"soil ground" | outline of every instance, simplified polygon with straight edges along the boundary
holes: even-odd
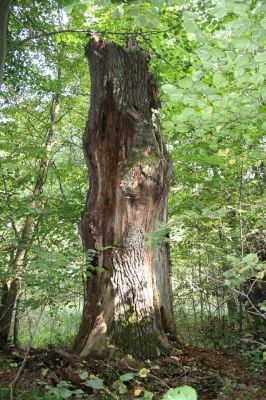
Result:
[[[230,354],[219,352],[212,349],[206,349],[195,347],[178,342],[174,342],[170,353],[166,355],[160,355],[156,360],[138,361],[129,356],[114,359],[81,361],[71,354],[62,350],[51,347],[45,351],[32,350],[26,360],[16,385],[19,395],[12,398],[24,399],[23,393],[29,392],[40,386],[38,380],[47,382],[51,386],[56,385],[61,381],[71,382],[73,390],[78,388],[86,391],[86,399],[124,399],[149,398],[144,396],[144,390],[153,393],[153,400],[162,399],[163,394],[170,388],[185,385],[191,386],[197,390],[199,400],[266,400],[266,369],[259,377],[255,376],[243,366],[242,362],[233,358]],[[8,353],[0,353],[0,389],[9,388],[16,377],[24,358],[23,352],[14,352]],[[92,376],[103,380],[105,389],[97,390],[84,386],[84,382],[80,378],[79,373],[88,371],[88,377]],[[126,393],[119,394],[114,384],[122,374],[133,372],[134,379],[124,382]],[[0,390],[0,400],[11,399],[7,391]],[[41,399],[42,395],[33,395],[30,399]]]

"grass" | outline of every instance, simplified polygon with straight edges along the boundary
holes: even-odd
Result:
[[[73,343],[74,338],[78,330],[81,316],[81,312],[76,308],[65,307],[57,310],[51,309],[46,309],[43,313],[39,322],[38,322],[40,314],[38,310],[31,311],[30,314],[21,319],[20,325],[19,338],[22,347],[26,347],[30,341],[31,336],[33,334],[32,347],[37,348],[46,348],[49,343],[59,347],[65,348],[69,348]]]
[[[44,397],[43,392],[38,389],[31,389],[30,391],[26,392],[22,392],[21,390],[15,389],[14,393],[12,394],[15,396],[14,399],[25,400],[42,400]],[[0,400],[10,400],[10,389],[8,388],[0,388]]]

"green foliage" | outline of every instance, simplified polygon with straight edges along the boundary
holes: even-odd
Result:
[[[263,279],[266,269],[266,264],[260,262],[258,257],[256,253],[250,253],[244,257],[238,258],[234,256],[228,256],[227,258],[229,262],[232,266],[232,268],[225,271],[223,275],[226,278],[225,283],[234,287],[239,288],[248,278],[255,277]]]
[[[98,390],[100,390],[104,388],[103,380],[96,377],[94,377],[90,379],[85,381],[84,384],[84,385],[92,388]]]
[[[130,373],[128,373],[121,375],[119,379],[123,382],[127,382],[131,380],[135,377],[136,373],[128,372]]]
[[[83,158],[81,138],[87,120],[89,80],[88,69],[83,57],[83,47],[88,40],[84,31],[102,31],[101,38],[123,44],[129,33],[135,32],[140,47],[151,53],[150,65],[160,92],[163,107],[160,113],[175,173],[169,204],[169,224],[157,227],[156,232],[146,236],[148,246],[155,247],[170,239],[173,264],[175,311],[178,316],[179,332],[190,332],[189,341],[220,348],[236,348],[246,330],[263,331],[247,321],[245,307],[234,290],[243,291],[246,280],[255,276],[261,284],[265,271],[265,264],[258,248],[250,248],[249,233],[255,228],[265,227],[265,86],[265,4],[252,0],[199,2],[178,0],[124,1],[101,0],[93,1],[67,0],[57,3],[53,0],[36,2],[21,0],[13,2],[9,23],[9,50],[5,73],[5,83],[0,99],[0,168],[0,205],[1,209],[0,228],[1,239],[0,270],[1,284],[17,275],[21,281],[21,319],[20,338],[23,346],[30,340],[26,330],[35,325],[40,307],[47,307],[32,345],[41,347],[51,343],[70,346],[78,325],[77,304],[82,302],[85,278],[93,273],[105,273],[105,268],[93,265],[94,258],[101,252],[111,248],[89,250],[84,256],[77,228],[84,206],[87,187],[87,172]],[[41,193],[34,197],[33,190],[40,177],[40,164],[47,155],[45,142],[51,122],[51,107],[55,96],[59,99],[60,109],[48,158],[49,164]],[[149,375],[146,370],[138,373],[127,373],[115,380],[115,391],[122,396],[132,380]],[[261,349],[249,348],[245,352],[256,370],[261,370]],[[53,397],[76,395],[69,386],[63,384],[49,393]],[[21,247],[27,250],[20,271],[14,271],[14,256]],[[20,239],[27,217],[33,218],[33,229],[25,243]],[[104,386],[98,379],[85,377],[87,386],[100,391]],[[173,389],[172,394],[184,397],[184,389]],[[261,315],[265,312],[265,300],[258,304]],[[52,36],[46,33],[62,30],[66,31]],[[151,398],[153,394],[146,391],[143,398]],[[55,328],[47,328],[49,317]]]
[[[33,389],[26,391],[27,392],[17,389],[15,389],[13,393],[14,396],[18,397],[23,400],[44,400],[45,398],[42,393],[39,389],[33,388],[35,389]],[[0,399],[3,400],[9,400],[10,398],[10,388],[0,388]]]
[[[163,395],[163,400],[197,400],[197,396],[196,391],[191,387],[187,386],[183,386],[173,389],[171,389]]]
[[[87,395],[86,394],[83,390],[79,389],[75,389],[73,388],[71,383],[67,381],[60,381],[55,387],[45,383],[46,382],[39,382],[39,383],[44,385],[45,391],[43,395],[40,396],[42,397],[37,397],[38,399],[49,400],[59,400],[73,398],[78,399],[83,398]]]

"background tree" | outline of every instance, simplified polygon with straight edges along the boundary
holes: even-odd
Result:
[[[11,4],[11,0],[2,0],[0,6],[0,86],[2,85],[3,77],[3,73],[6,55],[7,49],[7,35],[8,19],[9,11]]]

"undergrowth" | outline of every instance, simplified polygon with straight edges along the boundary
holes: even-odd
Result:
[[[60,309],[49,309],[45,310],[39,323],[38,322],[38,313],[33,311],[27,316],[21,319],[19,335],[19,340],[22,347],[26,347],[31,339],[33,333],[32,348],[46,348],[49,343],[62,348],[70,348],[72,345],[80,323],[81,313],[77,308],[69,308],[65,307]]]
[[[196,323],[194,317],[184,314],[179,316],[176,320],[177,331],[180,338],[186,343],[196,346],[206,348],[212,348],[219,351],[225,351],[230,353],[236,358],[242,359],[249,370],[254,374],[260,374],[263,370],[265,363],[266,344],[265,339],[266,335],[265,328],[262,323],[258,331],[256,322],[253,328],[251,325],[243,324],[242,331],[240,331],[235,320],[225,316],[219,322],[217,317],[205,316],[201,323],[199,317]]]

